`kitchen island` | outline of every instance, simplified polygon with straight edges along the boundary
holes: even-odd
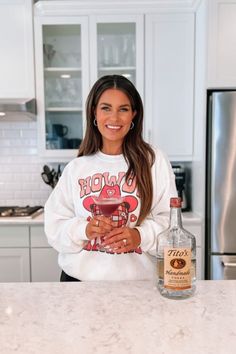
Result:
[[[166,354],[172,353],[191,354],[232,354],[236,352],[236,281],[198,281],[196,294],[191,298],[184,300],[171,300],[162,298],[152,282],[141,281],[137,282],[92,282],[70,283],[0,283],[0,302],[1,320],[0,343],[1,353],[5,354],[16,353],[72,354],[77,353],[92,354],[147,354],[151,353]]]

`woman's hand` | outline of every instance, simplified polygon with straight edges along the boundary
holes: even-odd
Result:
[[[89,240],[91,240],[97,237],[100,237],[109,232],[113,229],[112,222],[113,221],[109,218],[103,216],[99,216],[99,215],[90,220],[87,225],[86,228],[86,235]]]
[[[116,253],[122,253],[132,251],[139,247],[141,240],[140,234],[138,230],[134,228],[124,227],[120,227],[122,228],[113,228],[113,230],[104,236],[104,241],[102,244],[103,247],[108,249]]]

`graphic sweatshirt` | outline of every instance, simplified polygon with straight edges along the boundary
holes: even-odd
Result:
[[[140,211],[140,199],[137,193],[135,177],[125,181],[125,175],[128,167],[123,155],[107,155],[99,151],[92,155],[75,158],[66,166],[58,183],[45,204],[45,230],[49,244],[59,252],[58,261],[60,267],[69,275],[83,281],[112,280],[138,280],[153,279],[155,270],[154,258],[156,247],[157,235],[169,225],[169,206],[170,198],[176,195],[175,178],[170,164],[162,152],[158,149],[154,149],[155,153],[155,162],[152,168],[153,192],[153,201],[150,213],[140,226],[136,226]],[[116,222],[118,227],[125,226],[138,229],[141,237],[141,243],[138,248],[127,253],[118,254],[99,250],[99,242],[96,238],[90,241],[87,237],[85,232],[88,221],[95,215],[99,214],[99,210],[94,205],[93,196],[105,196],[118,195],[124,197],[124,201],[112,215],[113,222]]]

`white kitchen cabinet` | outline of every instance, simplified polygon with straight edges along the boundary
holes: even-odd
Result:
[[[30,281],[30,267],[29,244],[29,232],[27,226],[0,226],[0,270],[1,268],[0,277],[0,282],[17,282]]]
[[[39,146],[41,155],[53,158],[70,158],[75,156],[79,145],[84,136],[85,116],[85,103],[89,90],[98,77],[110,74],[121,74],[127,77],[137,86],[142,95],[143,89],[143,15],[128,15],[124,13],[117,15],[112,14],[106,15],[93,15],[88,8],[86,16],[79,16],[80,11],[72,11],[68,16],[68,7],[65,1],[59,8],[56,4],[46,4],[46,14],[43,1],[35,4],[35,20],[36,84],[39,125]],[[61,8],[67,9],[67,16],[61,16]],[[50,16],[46,15],[49,10]]]
[[[31,281],[34,282],[55,282],[60,281],[61,270],[58,265],[58,253],[52,248],[33,248],[32,246],[31,251],[31,272],[32,276]]]
[[[32,10],[32,0],[0,0],[0,46],[1,50],[0,61],[0,98],[35,98],[34,73],[34,59],[33,50],[34,52],[33,37]]]
[[[25,282],[30,281],[29,254],[29,248],[0,248],[0,270],[1,268],[0,277],[0,282]]]
[[[57,258],[58,254],[48,243],[45,235],[43,225],[16,225],[0,225],[0,282],[13,282],[30,281],[34,282],[39,281],[59,281],[60,279],[61,269],[59,268]]]
[[[61,270],[58,265],[58,253],[54,249],[50,247],[47,241],[46,235],[45,235],[43,226],[39,225],[30,227],[31,247],[30,251],[31,253],[31,282],[38,282],[59,281],[60,279]]]
[[[202,240],[202,227],[201,222],[196,222],[190,221],[184,222],[184,219],[183,222],[183,227],[196,237],[196,275],[198,280],[203,279],[204,279],[204,260],[203,249],[204,251]]]
[[[208,15],[208,73],[207,84],[208,88],[225,88],[236,87],[236,68],[235,64],[236,60],[236,0],[209,0]]]
[[[36,93],[38,112],[38,131],[39,151],[42,156],[55,157],[71,157],[75,156],[75,148],[78,148],[80,142],[83,137],[84,113],[84,107],[89,85],[89,75],[88,71],[89,67],[88,34],[88,18],[81,16],[82,17],[74,16],[69,18],[36,16],[35,21],[36,85]]]
[[[89,16],[90,29],[89,33],[90,49],[91,56],[90,57],[91,69],[90,78],[90,86],[100,77],[111,74],[115,74],[122,75],[126,77],[135,84],[142,98],[143,97],[144,85],[144,73],[143,69],[144,63],[144,14],[125,14],[119,15],[111,14],[109,15],[93,15]]]
[[[48,139],[51,124],[71,125],[72,115],[77,125],[85,120],[84,105],[88,92],[95,80],[102,75],[116,73],[124,75],[134,82],[144,101],[145,111],[145,137],[148,142],[158,146],[166,152],[172,161],[192,161],[194,153],[193,149],[194,103],[195,18],[199,1],[190,3],[184,0],[181,7],[173,1],[164,5],[157,1],[152,1],[147,4],[143,1],[134,2],[121,0],[115,3],[98,1],[92,1],[87,4],[81,1],[71,1],[69,7],[66,1],[56,2],[46,2],[40,1],[35,4],[36,77],[37,93],[40,126],[39,137],[41,154],[45,156],[67,158],[76,156],[76,150],[65,147],[67,143],[55,141],[50,143],[49,139],[56,140],[54,135]],[[65,105],[47,107],[47,95],[45,95],[45,83],[47,79],[58,74],[56,65],[51,67],[45,66],[45,58],[43,58],[43,44],[49,44],[45,36],[44,26],[54,27],[61,31],[73,23],[81,26],[80,39],[82,44],[79,51],[77,41],[71,50],[68,43],[73,43],[72,38],[67,42],[67,46],[62,44],[56,50],[56,44],[50,53],[56,58],[54,51],[59,54],[66,50],[68,59],[75,54],[74,59],[81,57],[81,91],[74,89],[75,95],[82,97],[82,105],[69,106],[66,114]],[[73,138],[82,138],[84,133],[84,126],[80,126],[79,131],[69,127],[69,132],[65,139],[70,138],[70,130],[74,134]],[[65,74],[73,74],[64,65]],[[55,93],[57,85],[51,85]],[[67,93],[72,91],[68,89]]]
[[[146,15],[145,26],[145,66],[146,70],[145,85],[145,103],[146,113],[145,117],[146,121],[145,130],[149,141],[164,150],[172,161],[191,160],[193,152],[193,109],[194,87],[194,13],[162,13],[156,14]]]

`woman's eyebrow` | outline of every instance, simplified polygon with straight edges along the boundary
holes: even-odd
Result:
[[[112,105],[108,103],[104,102],[102,102],[98,105],[106,105],[111,107]]]
[[[108,103],[104,102],[102,102],[98,105],[105,105],[111,107],[112,107],[112,105]],[[118,107],[129,107],[132,105],[128,104],[123,104]]]

